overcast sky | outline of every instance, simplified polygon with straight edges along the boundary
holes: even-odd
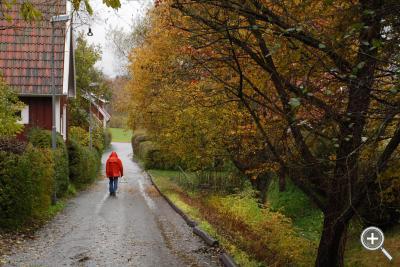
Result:
[[[121,0],[121,8],[117,10],[113,10],[102,3],[102,0],[91,0],[90,2],[94,11],[94,16],[89,20],[93,34],[91,37],[87,36],[88,41],[92,44],[97,44],[101,46],[103,54],[102,55],[102,59],[97,65],[108,77],[114,77],[119,74],[118,72],[119,68],[117,60],[114,60],[114,53],[106,34],[108,28],[122,27],[125,31],[129,31],[131,29],[132,21],[144,16],[145,16],[147,10],[151,4],[153,0]],[[89,26],[82,26],[77,30],[83,30],[87,32]]]

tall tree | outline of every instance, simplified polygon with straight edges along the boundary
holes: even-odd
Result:
[[[132,29],[130,32],[126,32],[122,27],[118,27],[110,28],[107,31],[108,40],[112,47],[115,55],[118,59],[116,63],[119,70],[122,75],[126,75],[129,74],[128,66],[129,64],[129,57],[132,50],[133,49],[142,45],[143,43],[149,27],[149,22],[147,17],[139,18],[133,21],[130,27]]]
[[[398,24],[400,5],[395,1],[372,0],[348,1],[305,1],[229,0],[225,1],[211,0],[173,0],[167,2],[179,12],[171,11],[171,22],[185,33],[191,42],[191,57],[197,60],[196,69],[202,69],[205,77],[211,77],[223,85],[222,89],[227,93],[237,97],[253,119],[267,147],[266,153],[284,170],[289,170],[298,175],[290,177],[318,206],[325,213],[316,266],[343,266],[343,255],[349,221],[362,207],[369,191],[379,179],[380,175],[391,165],[400,141],[399,106],[399,46],[400,28]],[[275,142],[271,140],[269,119],[283,122],[288,134],[284,142],[291,148],[279,151]],[[175,19],[181,15],[184,19]]]
[[[77,97],[71,101],[69,106],[71,125],[88,127],[88,94],[93,94],[94,96],[103,98],[110,101],[111,95],[111,91],[108,83],[103,74],[95,65],[101,58],[101,51],[98,46],[90,45],[85,38],[84,34],[81,31],[76,41],[75,59],[76,71],[76,83]]]
[[[241,103],[241,107],[252,119],[260,134],[250,136],[266,145],[257,150],[262,160],[279,166],[280,174],[291,173],[291,179],[316,203],[325,215],[316,266],[343,266],[343,255],[349,221],[362,210],[366,197],[380,180],[383,173],[394,166],[400,140],[399,108],[399,46],[400,28],[398,24],[400,4],[393,0],[327,1],[299,1],[295,0],[279,1],[255,0],[169,0],[157,2],[157,6],[169,5],[176,10],[165,10],[172,25],[181,31],[181,53],[176,59],[166,58],[181,63],[180,67],[190,69],[187,78],[201,83],[212,80],[216,83],[210,88],[214,96],[224,94]],[[149,79],[148,94],[158,96],[161,83],[176,84],[161,77],[159,84]],[[143,97],[142,107],[157,107],[161,102],[151,103],[156,99]],[[155,63],[145,67],[155,74],[161,66]],[[169,70],[161,67],[166,77]],[[179,69],[173,68],[174,73],[179,73]],[[276,132],[280,132],[280,138],[276,138]],[[134,73],[141,72],[136,68]]]

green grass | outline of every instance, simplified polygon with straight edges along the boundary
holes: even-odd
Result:
[[[272,210],[279,211],[293,220],[293,224],[300,235],[312,241],[318,241],[320,237],[323,220],[323,213],[314,205],[312,203],[306,195],[300,190],[288,179],[285,192],[279,192],[278,181],[272,181],[268,192],[268,202]]]
[[[120,128],[110,128],[110,131],[112,135],[112,142],[118,142],[129,143],[131,142],[132,134],[131,130],[128,130]]]

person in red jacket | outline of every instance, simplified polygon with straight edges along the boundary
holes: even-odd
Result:
[[[109,189],[110,195],[111,195],[115,196],[118,185],[118,178],[123,176],[123,167],[122,162],[118,157],[117,153],[113,151],[110,155],[106,163],[106,174],[109,179]]]

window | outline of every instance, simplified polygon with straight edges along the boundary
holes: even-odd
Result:
[[[29,107],[27,104],[21,111],[16,114],[19,115],[21,119],[20,118],[20,122],[19,120],[18,123],[23,124],[29,124]]]

